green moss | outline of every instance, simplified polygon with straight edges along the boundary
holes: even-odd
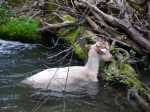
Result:
[[[72,47],[75,55],[76,56],[80,59],[85,59],[85,54],[83,50],[81,48],[79,44],[79,43],[74,42],[76,41],[76,39],[83,30],[83,28],[81,27],[72,27],[74,26],[65,28],[59,30],[58,33],[57,33],[60,38],[61,38]]]
[[[144,84],[139,80],[137,75],[134,69],[128,64],[121,64],[119,67],[121,76],[122,75],[124,75],[128,78],[126,80],[122,80],[121,83],[122,83],[129,86],[129,87],[133,87],[137,89],[139,92],[143,92],[145,88],[144,89]]]
[[[65,21],[75,21],[75,18],[69,15],[64,15],[63,17]]]
[[[66,27],[68,28],[64,28],[60,30],[59,31],[58,33],[60,37],[64,39],[67,43],[73,44],[74,43],[76,38],[79,34],[80,32],[80,28],[74,27]]]
[[[29,18],[25,18],[21,17],[23,18],[9,18],[8,21],[0,25],[1,29],[0,27],[0,37],[3,38],[15,40],[22,40],[27,41],[25,40],[30,40],[34,41],[39,39],[38,33],[36,31],[38,27],[39,23],[35,20]]]
[[[129,88],[130,88],[134,87],[138,92],[142,94],[146,92],[146,90],[143,83],[139,80],[137,74],[133,68],[128,64],[126,64],[120,63],[114,60],[113,61],[113,62],[104,69],[103,79],[108,82],[112,82],[111,83],[113,82],[114,84],[117,83],[117,84],[119,83],[124,85]]]
[[[80,59],[85,59],[85,54],[83,50],[81,49],[80,45],[76,43],[76,44],[73,45],[74,52],[76,56]]]

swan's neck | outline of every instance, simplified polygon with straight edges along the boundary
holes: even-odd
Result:
[[[99,54],[96,54],[98,53],[94,50],[92,48],[89,52],[88,56],[88,60],[85,66],[87,69],[89,71],[97,75],[98,74],[99,64],[100,59]]]

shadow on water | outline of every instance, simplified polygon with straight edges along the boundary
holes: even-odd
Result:
[[[102,84],[101,83],[98,89],[99,89],[97,94],[92,96],[87,95],[83,95],[82,97],[78,96],[78,94],[75,95],[71,93],[67,93],[63,94],[63,97],[57,97],[53,96],[54,94],[49,95],[45,91],[43,96],[41,92],[32,90],[27,88],[23,88],[19,86],[18,87],[20,81],[26,77],[38,72],[48,67],[52,67],[63,66],[69,61],[67,59],[58,63],[54,64],[51,64],[52,61],[48,59],[48,55],[49,56],[53,55],[59,51],[58,49],[49,50],[41,46],[33,44],[27,44],[23,43],[15,42],[0,40],[0,112],[63,112],[61,111],[68,112],[135,112],[133,111],[138,112],[136,110],[132,108],[126,99],[126,97],[121,93],[114,89],[115,88],[106,87]],[[73,64],[77,65],[81,63],[74,59],[73,60]],[[59,60],[60,56],[53,60],[54,61]],[[35,93],[38,97],[38,99],[35,98]]]

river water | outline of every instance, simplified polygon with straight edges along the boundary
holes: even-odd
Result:
[[[132,107],[125,96],[126,95],[124,95],[113,88],[105,86],[102,84],[100,84],[99,91],[96,95],[90,96],[78,97],[74,96],[64,97],[58,97],[46,95],[39,98],[35,97],[37,93],[38,95],[38,91],[27,88],[20,86],[20,81],[24,79],[24,78],[40,71],[48,67],[64,66],[65,65],[63,64],[68,62],[67,58],[64,62],[52,64],[54,62],[58,61],[61,56],[56,58],[57,59],[49,60],[48,57],[53,55],[59,50],[53,49],[48,49],[36,44],[29,44],[17,42],[8,41],[0,40],[0,112],[137,112],[137,109]],[[76,65],[81,63],[77,60],[73,59],[73,64],[75,64]]]

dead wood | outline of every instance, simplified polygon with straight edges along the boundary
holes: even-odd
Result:
[[[41,22],[47,26],[45,26],[43,27],[38,29],[39,32],[43,32],[49,30],[59,28],[70,26],[76,25],[76,22],[72,21],[68,22],[70,21],[66,21],[66,22],[54,24],[50,24],[46,22]]]
[[[130,20],[124,19],[122,19],[122,20],[115,17],[107,14],[102,11],[95,6],[84,0],[80,0],[82,3],[89,7],[93,10],[99,15],[103,18],[103,20],[112,25],[115,27],[119,28],[120,29],[125,32],[128,36],[129,37],[143,49],[140,49],[144,52],[149,54],[150,56],[150,41],[144,38],[144,36],[139,32],[135,29],[129,21]]]

